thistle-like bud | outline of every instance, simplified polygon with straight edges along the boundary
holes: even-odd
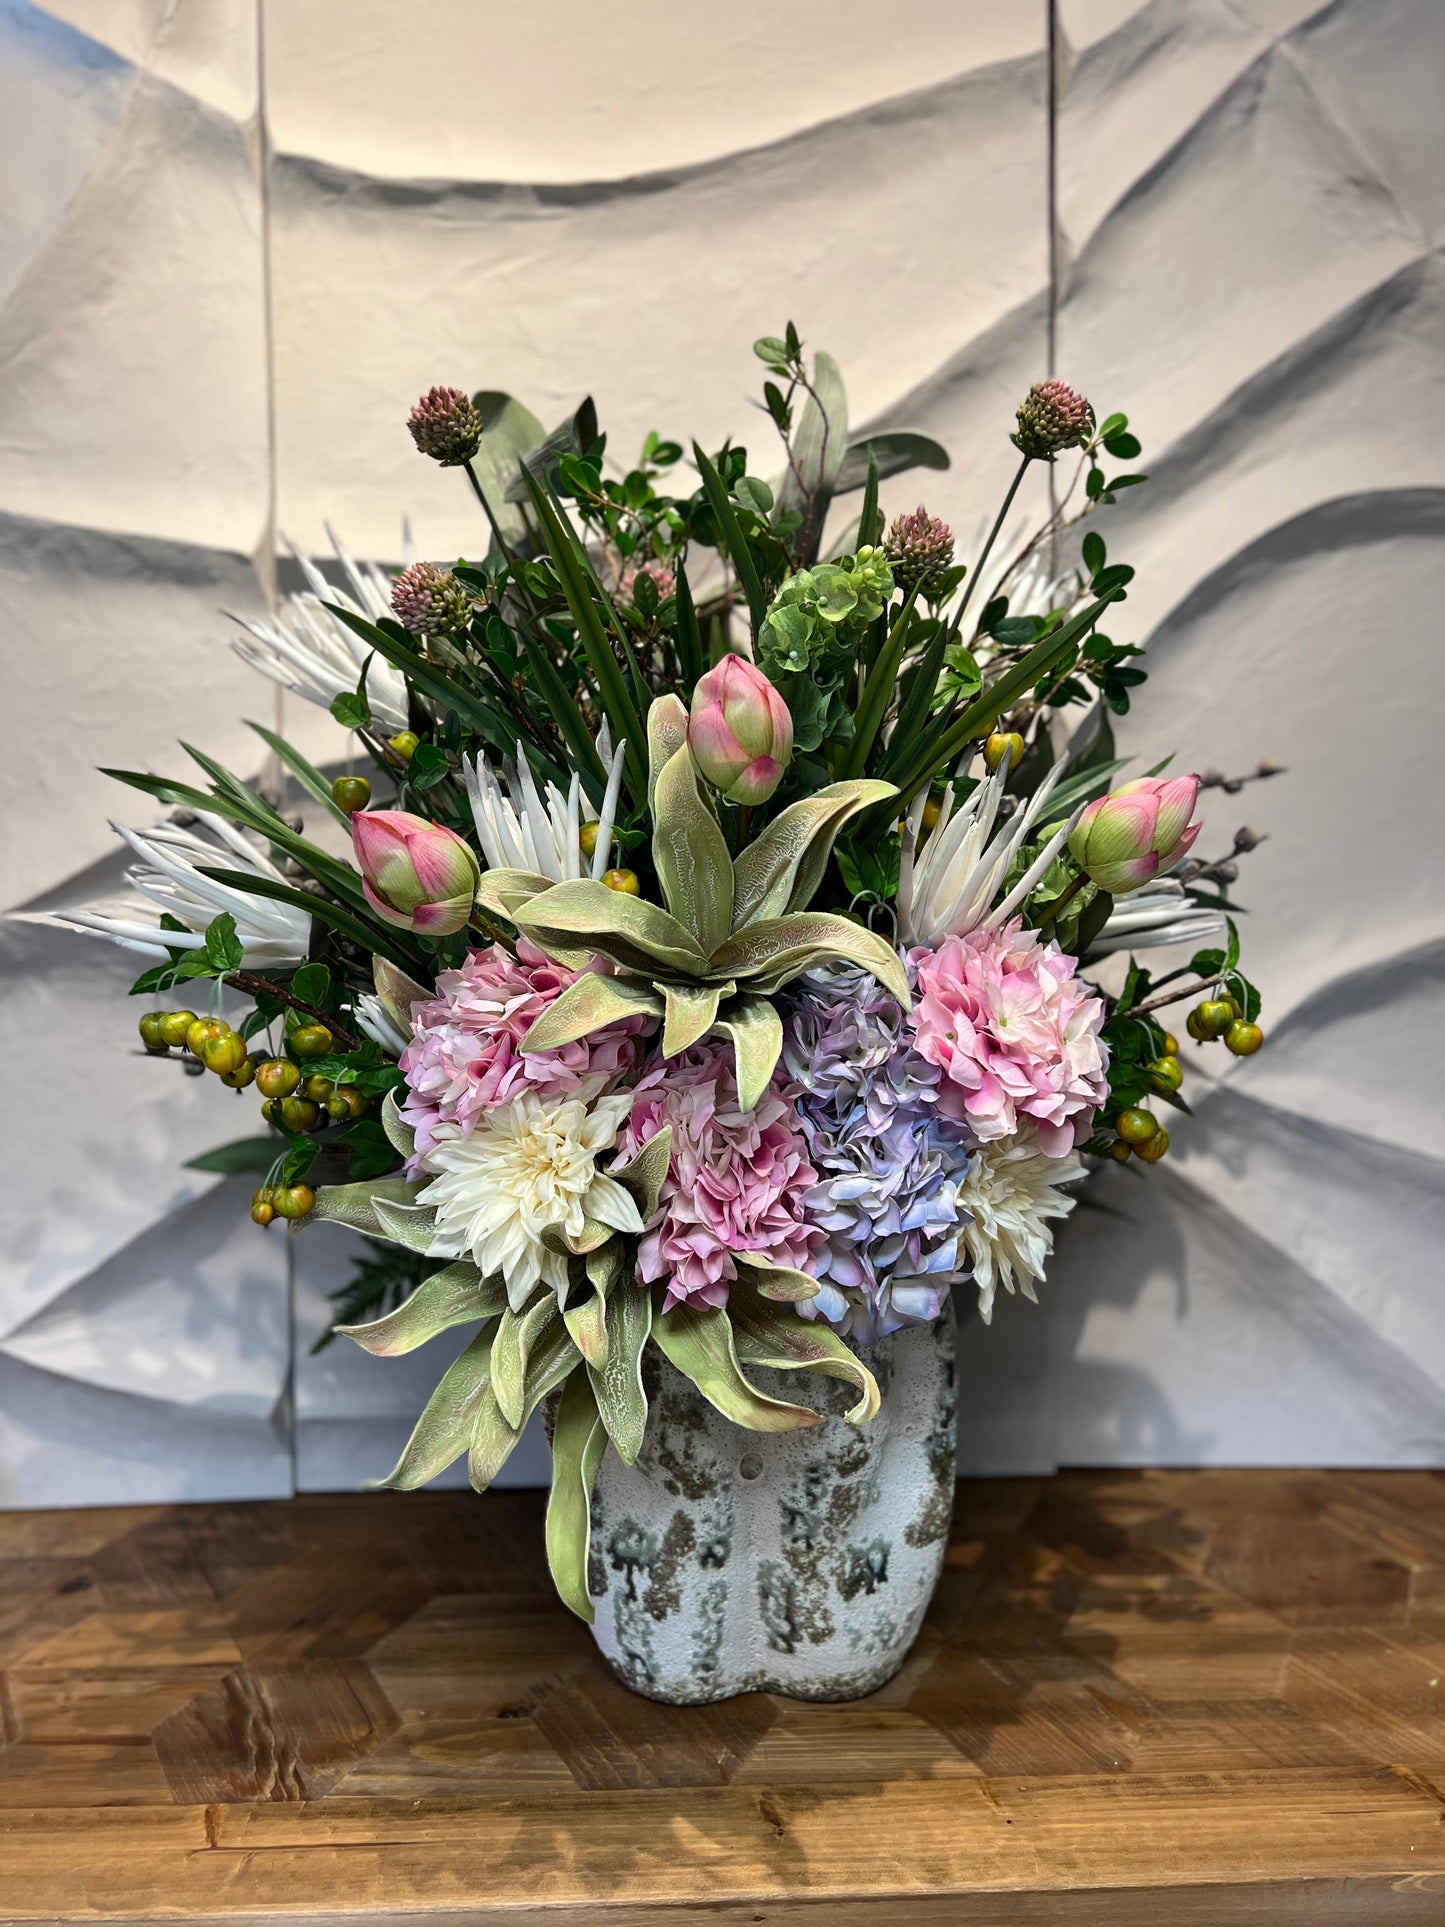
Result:
[[[920,505],[914,513],[896,517],[888,531],[884,546],[896,584],[906,597],[916,587],[922,590],[952,564],[954,553],[954,537],[948,525]]]
[[[1018,429],[1010,438],[1024,456],[1031,460],[1051,460],[1056,453],[1084,444],[1093,425],[1093,411],[1087,400],[1063,381],[1050,380],[1033,386],[1017,411]]]
[[[406,567],[394,580],[391,593],[392,610],[398,621],[412,633],[421,636],[450,635],[465,629],[471,618],[473,596],[454,573],[430,562],[419,562]]]
[[[435,386],[412,407],[408,422],[410,432],[419,451],[445,466],[461,465],[476,455],[483,428],[481,416],[465,392],[454,388]]]

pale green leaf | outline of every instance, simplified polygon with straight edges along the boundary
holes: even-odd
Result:
[[[511,921],[515,908],[553,887],[553,880],[541,874],[524,870],[500,867],[483,872],[475,897],[476,904]]]
[[[668,985],[663,986],[666,1012],[662,1040],[662,1051],[665,1058],[677,1056],[702,1038],[714,1022],[723,991],[719,985]]]
[[[851,1424],[862,1424],[874,1418],[880,1406],[880,1392],[875,1378],[831,1327],[821,1320],[806,1320],[745,1292],[730,1293],[729,1308],[733,1319],[736,1353],[742,1363],[782,1370],[800,1370],[832,1377],[853,1385],[861,1393],[858,1402],[846,1416]]]
[[[684,741],[662,768],[654,784],[652,855],[655,868],[669,911],[691,933],[703,955],[709,955],[729,934],[733,910],[733,876],[731,859],[720,827],[700,795],[691,754]]]
[[[375,990],[384,1008],[404,1032],[410,1032],[412,1005],[433,998],[434,993],[384,957],[378,955],[373,958],[373,978]]]
[[[592,1293],[564,1310],[563,1319],[570,1336],[590,1368],[601,1370],[605,1365],[608,1341],[607,1332],[607,1299]]]
[[[785,1303],[807,1302],[818,1294],[818,1281],[798,1269],[778,1264],[754,1252],[735,1250],[733,1255],[737,1263],[745,1267],[745,1276],[757,1293],[769,1300]]]
[[[467,1451],[476,1418],[488,1389],[492,1333],[488,1330],[479,1334],[446,1371],[423,1411],[393,1471],[376,1485],[409,1492],[429,1482]]]
[[[630,1285],[614,1292],[607,1302],[607,1351],[605,1365],[599,1370],[589,1369],[589,1377],[607,1432],[624,1463],[634,1464],[643,1443],[648,1411],[641,1370],[642,1356],[654,1322],[651,1291]]]
[[[765,1396],[742,1376],[727,1310],[719,1307],[699,1307],[681,1304],[653,1319],[652,1337],[670,1361],[724,1416],[749,1429],[773,1433],[812,1427],[822,1422],[820,1413]]]
[[[673,694],[656,697],[650,707],[647,718],[649,777],[648,800],[649,815],[656,816],[655,795],[657,781],[663,769],[678,749],[686,744],[688,733],[688,713],[680,698]]]
[[[804,970],[826,961],[854,962],[874,975],[906,1008],[912,1007],[907,977],[895,949],[879,935],[840,916],[814,912],[800,912],[752,925],[734,935],[712,958],[712,969],[719,974],[725,972],[763,993],[771,994]]]
[[[419,1253],[430,1253],[435,1235],[435,1211],[424,1206],[405,1208],[378,1201],[373,1206],[378,1228],[372,1235]]]
[[[893,786],[873,779],[859,779],[829,786],[785,808],[734,861],[733,930],[805,908],[820,885],[838,832],[854,814],[894,793]]]
[[[733,1045],[739,1108],[745,1113],[753,1111],[770,1083],[782,1051],[783,1031],[779,1013],[766,998],[744,995],[731,1000],[720,1013],[716,1027],[730,1038]]]
[[[667,1124],[644,1143],[637,1153],[623,1165],[615,1166],[609,1173],[632,1194],[645,1224],[657,1210],[661,1187],[667,1175],[672,1145],[673,1127]]]
[[[546,1009],[522,1038],[521,1047],[525,1053],[559,1048],[610,1024],[638,1014],[662,1015],[662,1000],[646,985],[630,979],[602,975],[595,971],[586,971]]]
[[[381,1119],[386,1136],[393,1147],[403,1158],[410,1160],[415,1155],[415,1130],[401,1118],[396,1089],[386,1092],[381,1109]]]
[[[546,1512],[545,1537],[549,1567],[561,1602],[590,1625],[595,1615],[588,1587],[591,1492],[608,1437],[587,1373],[577,1372],[565,1383],[558,1406],[552,1435],[552,1479]]]
[[[521,1311],[503,1311],[494,1339],[491,1366],[492,1387],[501,1413],[511,1426],[521,1427],[527,1366],[535,1345],[554,1323],[561,1324],[561,1316],[554,1288],[541,1284]]]
[[[549,952],[556,943],[576,948],[580,939],[598,954],[606,955],[623,968],[650,977],[659,971],[693,977],[704,974],[706,958],[690,933],[660,906],[611,890],[599,881],[581,879],[555,885],[514,909],[512,920]]]
[[[500,1277],[483,1280],[477,1267],[469,1260],[456,1261],[423,1282],[404,1303],[385,1316],[365,1324],[335,1327],[338,1334],[351,1338],[373,1356],[405,1355],[456,1325],[496,1316],[506,1305],[505,1289]]]
[[[386,1235],[375,1211],[378,1202],[404,1207],[415,1204],[418,1196],[417,1187],[402,1177],[388,1177],[353,1184],[322,1186],[317,1189],[315,1208],[302,1223],[325,1222],[337,1223],[366,1234],[381,1237]]]
[[[517,1443],[533,1410],[582,1360],[559,1317],[534,1344],[528,1364],[520,1423],[514,1426],[504,1417],[489,1383],[477,1406],[469,1453],[469,1478],[475,1490],[486,1490]]]

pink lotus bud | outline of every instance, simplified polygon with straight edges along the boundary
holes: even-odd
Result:
[[[363,889],[370,907],[387,923],[427,936],[445,936],[464,928],[470,917],[481,872],[476,855],[462,838],[449,829],[403,811],[381,810],[357,812],[351,819],[354,850],[363,876]]]
[[[1189,823],[1201,784],[1197,774],[1168,779],[1140,778],[1089,804],[1069,840],[1070,853],[1094,883],[1109,894],[1121,894],[1146,883],[1190,850],[1201,826]]]
[[[765,801],[774,792],[792,755],[793,730],[791,714],[778,691],[756,667],[739,656],[729,655],[699,680],[693,694],[688,739],[695,763],[707,782],[735,803],[750,805]]]

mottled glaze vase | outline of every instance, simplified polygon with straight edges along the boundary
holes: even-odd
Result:
[[[651,1347],[650,1415],[643,1450],[632,1468],[608,1451],[594,1487],[589,1577],[598,1646],[620,1679],[643,1695],[673,1704],[708,1703],[755,1690],[818,1701],[848,1701],[876,1690],[899,1669],[914,1641],[939,1577],[950,1525],[955,1473],[954,1323],[951,1308],[935,1324],[904,1329],[859,1354],[876,1374],[882,1393],[881,1411],[870,1424],[854,1428],[842,1416],[857,1396],[850,1386],[817,1375],[758,1370],[750,1374],[761,1390],[829,1414],[816,1428],[764,1435],[731,1424]]]

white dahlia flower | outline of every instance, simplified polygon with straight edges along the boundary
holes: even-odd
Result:
[[[1076,1201],[1060,1188],[1083,1176],[1078,1160],[1047,1157],[1040,1152],[1032,1129],[1013,1136],[975,1145],[956,1197],[961,1212],[971,1214],[971,1222],[960,1223],[960,1244],[966,1249],[979,1294],[980,1312],[985,1323],[990,1322],[997,1285],[1013,1293],[1016,1287],[1035,1303],[1034,1281],[1042,1277],[1054,1242],[1049,1220],[1067,1216]]]
[[[485,1276],[502,1273],[510,1306],[519,1311],[540,1281],[556,1289],[560,1303],[568,1284],[568,1257],[545,1244],[542,1234],[555,1227],[575,1239],[589,1218],[623,1231],[640,1233],[644,1227],[634,1199],[618,1181],[598,1169],[598,1156],[611,1149],[633,1102],[630,1092],[601,1098],[590,1108],[578,1099],[542,1099],[529,1090],[493,1111],[465,1138],[456,1127],[438,1126],[438,1139],[419,1163],[431,1179],[419,1201],[436,1210],[432,1254],[453,1257],[469,1254]]]

